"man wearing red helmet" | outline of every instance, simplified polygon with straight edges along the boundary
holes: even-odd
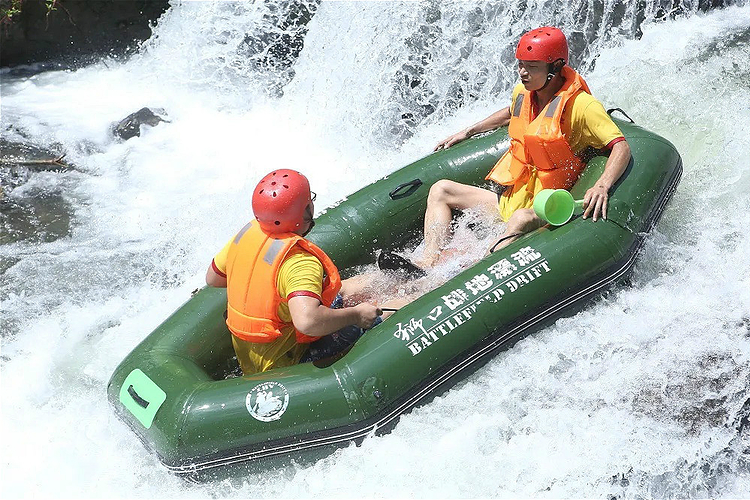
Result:
[[[441,141],[434,150],[447,148],[476,134],[508,125],[511,142],[509,149],[486,177],[501,186],[501,196],[489,190],[445,180],[438,181],[431,187],[425,219],[425,252],[420,265],[427,267],[434,265],[448,239],[452,209],[481,208],[494,213],[496,209],[507,226],[499,246],[505,246],[524,233],[535,229],[545,224],[532,210],[534,195],[544,188],[571,188],[586,165],[581,157],[591,149],[609,151],[609,157],[602,175],[584,197],[584,218],[591,216],[595,222],[600,217],[606,219],[608,192],[625,170],[630,160],[630,149],[621,132],[608,115],[599,101],[592,97],[586,83],[578,73],[568,66],[568,45],[564,34],[558,28],[542,27],[528,32],[521,37],[516,50],[520,83],[514,88],[511,104],[470,127]]]
[[[293,170],[277,170],[264,177],[253,191],[252,206],[255,218],[239,231],[214,258],[206,273],[207,285],[227,288],[227,325],[232,334],[233,345],[243,374],[249,374],[330,356],[344,349],[375,324],[382,312],[377,306],[364,302],[353,307],[342,307],[348,284],[341,281],[337,268],[323,250],[303,237],[313,228],[314,200],[307,177]]]

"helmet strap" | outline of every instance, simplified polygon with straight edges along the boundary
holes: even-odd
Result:
[[[563,59],[559,59],[552,63],[548,63],[548,72],[545,84],[541,88],[537,90],[537,92],[542,90],[546,88],[549,83],[553,80],[556,75],[560,73],[565,63],[564,62],[560,65],[556,64]]]
[[[313,219],[310,223],[309,227],[305,233],[301,235],[303,237],[307,236],[311,231],[315,225],[315,221]]]

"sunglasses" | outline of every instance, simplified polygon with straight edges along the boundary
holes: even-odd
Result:
[[[313,202],[316,200],[316,195],[317,197],[316,193],[311,191],[311,197],[310,201]]]

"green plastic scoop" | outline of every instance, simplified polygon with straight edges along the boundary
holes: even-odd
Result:
[[[557,226],[567,223],[571,218],[576,208],[582,208],[583,204],[583,200],[574,200],[571,194],[566,189],[544,189],[534,197],[533,208],[535,212],[538,216],[552,225]]]

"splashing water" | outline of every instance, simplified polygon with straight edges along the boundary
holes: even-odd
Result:
[[[750,8],[745,3],[704,13],[696,2],[682,2],[674,16],[661,3],[536,1],[530,2],[321,3],[274,4],[233,2],[175,3],[159,22],[153,38],[129,61],[107,61],[75,71],[56,71],[21,77],[2,74],[2,132],[5,139],[63,150],[75,170],[31,173],[34,189],[55,190],[71,208],[69,234],[55,240],[20,240],[0,246],[0,331],[2,335],[2,496],[251,497],[367,496],[452,497],[739,497],[750,493],[747,389],[750,382],[750,245],[742,215],[750,212],[749,130],[750,126]],[[165,472],[107,406],[105,390],[110,374],[124,356],[200,285],[213,253],[250,217],[248,192],[269,168],[298,168],[308,174],[322,208],[428,152],[437,141],[507,105],[514,80],[513,44],[525,29],[552,22],[570,34],[573,60],[605,107],[621,107],[639,123],[672,141],[683,156],[685,175],[671,203],[646,244],[629,285],[612,290],[583,311],[526,339],[435,401],[406,415],[390,435],[366,439],[310,466],[292,466],[228,481],[193,486]],[[119,143],[108,134],[110,125],[143,106],[165,108],[171,123],[143,129],[141,137]],[[263,51],[282,35],[305,44],[281,55]],[[298,7],[308,14],[300,23],[287,22]],[[7,196],[25,196],[23,185]]]

